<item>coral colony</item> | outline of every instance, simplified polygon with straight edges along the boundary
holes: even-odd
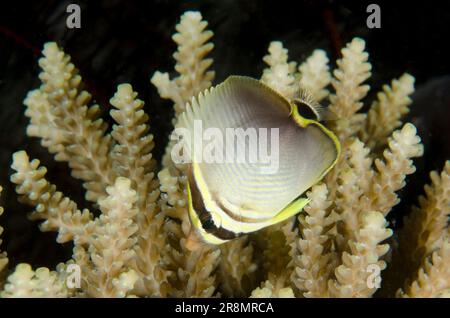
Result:
[[[83,89],[81,78],[69,57],[54,43],[45,44],[40,62],[42,85],[28,94],[25,100],[29,136],[40,138],[42,145],[59,161],[67,162],[73,177],[82,180],[87,199],[99,208],[99,216],[86,209],[80,210],[77,204],[46,180],[46,170],[37,159],[30,159],[25,151],[18,151],[13,156],[11,181],[15,184],[21,202],[34,208],[30,218],[40,221],[41,231],[57,231],[57,243],[74,242],[72,258],[52,269],[36,268],[31,264],[19,264],[14,268],[8,267],[7,252],[0,253],[0,270],[5,278],[1,285],[1,297],[214,297],[371,297],[379,289],[380,295],[404,297],[434,297],[450,295],[450,245],[448,224],[450,189],[450,161],[445,162],[442,172],[431,172],[431,182],[405,221],[405,226],[394,237],[386,218],[399,199],[396,192],[405,186],[405,177],[416,170],[412,159],[424,155],[421,140],[412,123],[402,123],[402,116],[407,113],[415,79],[407,73],[384,86],[367,113],[359,112],[370,86],[363,84],[372,75],[363,39],[355,38],[343,48],[335,70],[330,71],[326,53],[316,49],[307,60],[300,64],[288,60],[288,52],[280,42],[272,42],[263,60],[267,65],[260,80],[289,100],[305,89],[318,101],[326,101],[334,118],[326,124],[341,141],[341,155],[333,169],[305,194],[311,202],[298,214],[283,222],[219,245],[203,244],[194,249],[188,247],[191,225],[188,214],[185,165],[173,163],[170,156],[174,141],[169,142],[159,172],[151,153],[154,145],[149,129],[149,117],[143,110],[143,103],[129,84],[120,84],[110,102],[114,109],[109,112],[115,123],[110,129],[99,116],[101,106],[90,103],[91,95]],[[157,72],[150,78],[162,98],[172,99],[175,110],[174,125],[190,100],[211,86],[214,78],[211,59],[205,57],[214,47],[210,41],[213,35],[199,12],[189,11],[182,15],[173,38],[179,48],[174,54],[177,77],[170,79],[168,73]]]

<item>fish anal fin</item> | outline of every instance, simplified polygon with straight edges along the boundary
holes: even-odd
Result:
[[[300,212],[310,201],[309,199],[304,197],[301,197],[291,203],[285,208],[281,211],[275,216],[271,219],[271,224],[275,224],[283,221]]]

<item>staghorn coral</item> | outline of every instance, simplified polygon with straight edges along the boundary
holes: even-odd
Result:
[[[132,296],[173,297],[371,297],[381,287],[387,296],[412,297],[447,297],[450,289],[450,273],[448,267],[450,252],[448,218],[449,214],[450,162],[446,163],[441,174],[431,172],[432,184],[425,187],[426,196],[419,198],[419,204],[407,218],[398,238],[393,236],[386,217],[400,200],[396,192],[405,187],[405,178],[416,171],[412,159],[423,155],[423,147],[415,127],[409,123],[402,124],[402,116],[407,114],[415,79],[407,73],[383,87],[367,113],[361,112],[370,86],[363,83],[372,75],[364,40],[355,37],[343,50],[336,69],[331,72],[325,51],[316,50],[302,63],[289,61],[288,51],[280,41],[270,43],[261,80],[289,99],[297,98],[305,89],[317,100],[329,105],[326,123],[340,139],[343,152],[337,164],[324,180],[310,189],[306,194],[311,201],[299,215],[251,235],[231,241],[219,247],[203,245],[196,249],[190,249],[191,227],[187,212],[186,167],[172,163],[170,156],[173,142],[168,143],[159,173],[151,152],[154,145],[144,104],[129,84],[121,84],[110,101],[114,122],[111,131],[100,117],[100,105],[90,105],[90,94],[84,90],[80,75],[68,56],[54,43],[46,43],[40,60],[42,85],[28,94],[24,102],[29,123],[26,134],[41,139],[41,144],[60,161],[68,162],[73,177],[82,180],[87,200],[94,202],[99,211],[78,208],[77,204],[44,178],[47,170],[21,150],[13,155],[11,182],[15,183],[20,201],[35,208],[29,218],[42,221],[41,231],[58,231],[57,243],[74,242],[73,258],[51,270],[20,263],[11,273],[6,270],[8,260],[5,252],[0,253],[0,274],[9,274],[0,284],[2,297],[127,297]],[[182,15],[173,38],[178,47],[174,55],[176,76],[170,80],[168,73],[155,72],[150,80],[162,97],[173,101],[175,112],[174,124],[190,99],[212,85],[214,71],[210,70],[212,59],[206,57],[213,48],[211,32],[199,12],[189,11]],[[73,266],[80,268],[80,287],[68,283]],[[403,261],[406,267],[397,275]],[[385,256],[392,251],[392,262]],[[400,248],[396,249],[394,243],[398,240]]]
[[[450,245],[448,236],[437,250],[423,260],[423,263],[416,275],[418,277],[412,282],[407,284],[403,291],[401,288],[397,293],[397,296],[402,297],[414,297],[418,298],[441,297],[449,298],[449,290],[450,278],[449,280],[450,271],[448,266],[450,259]]]
[[[111,142],[111,136],[105,133],[108,127],[99,117],[99,105],[87,106],[92,96],[82,89],[81,77],[68,56],[57,47],[56,43],[48,43],[44,46],[43,57],[38,61],[42,71],[39,77],[42,82],[41,88],[30,92],[24,102],[27,107],[25,115],[30,118],[31,125],[27,128],[27,135],[41,138],[41,144],[51,152],[55,154],[55,160],[68,162],[74,177],[84,181],[84,186],[87,190],[86,199],[94,202],[105,194],[106,186],[111,185],[116,175],[111,165],[112,161],[108,159]]]
[[[268,55],[264,56],[263,60],[269,67],[264,70],[261,80],[265,83],[273,88],[284,96],[290,99],[293,98],[298,88],[295,87],[295,80],[294,71],[296,67],[296,62],[288,62],[288,50],[283,47],[282,43],[278,41],[275,41],[270,43],[268,51],[270,51]]]
[[[187,246],[187,240],[191,231],[190,221],[188,217],[185,169],[183,165],[175,166],[170,159],[170,152],[174,143],[169,141],[162,163],[165,168],[157,175],[160,181],[162,194],[159,203],[162,213],[172,218],[164,227],[169,243],[163,253],[165,262],[174,274],[170,279],[174,288],[172,295],[180,297],[191,297],[196,296],[209,297],[214,295],[215,276],[214,272],[219,261],[220,250],[215,247],[205,246],[198,250],[192,252]],[[207,22],[203,21],[200,13],[188,11],[181,16],[180,22],[176,27],[177,32],[172,38],[178,45],[178,50],[173,54],[176,61],[175,69],[180,76],[170,81],[167,73],[155,72],[151,79],[151,83],[156,86],[161,97],[171,99],[174,103],[175,113],[174,124],[178,115],[185,109],[185,105],[191,98],[210,86],[214,77],[214,71],[207,71],[213,60],[203,58],[213,49],[213,44],[207,41],[212,37],[213,33],[206,29]]]
[[[254,248],[248,238],[244,236],[220,246],[221,256],[218,268],[218,275],[221,286],[219,288],[224,295],[228,297],[245,297],[254,285],[255,278],[254,274],[258,267],[253,259]]]
[[[298,67],[299,77],[298,85],[304,90],[310,93],[315,100],[319,102],[325,98],[329,95],[329,90],[325,88],[330,84],[331,80],[331,75],[329,71],[328,61],[325,51],[321,50],[315,50],[309,58],[303,63]]]
[[[327,200],[328,191],[326,185],[322,183],[313,187],[307,194],[311,202],[305,209],[305,214],[299,215],[299,222],[302,226],[301,231],[301,238],[294,240],[294,244],[291,248],[293,253],[292,257],[295,267],[291,280],[299,290],[305,291],[304,296],[309,297],[322,297],[327,295],[327,283],[330,278],[335,264],[332,263],[337,257],[332,249],[333,227],[338,219],[338,215],[333,211],[328,212],[331,205],[331,201]]]
[[[30,265],[22,263],[16,266],[15,272],[8,276],[7,284],[4,286],[4,290],[1,292],[0,296],[6,298],[10,297],[21,298],[29,298],[33,297],[48,298],[62,298],[70,296],[70,292],[65,283],[65,274],[61,271],[49,271],[49,269],[42,267],[33,271]]]
[[[37,208],[28,216],[34,220],[45,220],[39,228],[43,231],[58,231],[57,242],[64,243],[72,240],[77,244],[85,244],[92,233],[92,225],[93,216],[87,208],[80,212],[75,203],[58,191],[56,191],[56,186],[50,183],[45,179],[46,167],[39,167],[39,160],[30,161],[26,152],[21,151],[14,154],[12,168],[17,172],[11,176],[11,181],[17,185],[16,191],[19,195],[23,195],[19,199],[23,202]]]
[[[215,47],[212,43],[207,41],[213,36],[213,32],[209,30],[205,30],[208,24],[202,17],[199,12],[188,11],[181,16],[180,23],[176,25],[177,32],[172,37],[178,46],[178,49],[173,56],[176,61],[175,70],[180,75],[171,81],[168,74],[157,71],[150,80],[157,87],[161,97],[170,99],[175,103],[174,107],[177,115],[184,111],[186,102],[203,90],[211,86],[215,73],[207,69],[212,65],[213,60],[209,58],[203,58]]]
[[[258,287],[252,291],[250,298],[295,298],[292,288],[284,286],[284,278],[278,279],[275,277],[270,277],[267,281],[263,283],[261,287]]]
[[[135,234],[138,230],[138,226],[133,220],[138,212],[136,206],[137,196],[136,191],[132,190],[130,186],[130,180],[122,177],[116,179],[114,186],[106,188],[108,196],[100,199],[98,203],[102,213],[96,221],[96,230],[87,249],[77,246],[76,257],[83,257],[82,254],[87,253],[86,262],[83,267],[82,277],[85,285],[85,289],[88,296],[97,297],[124,297],[128,291],[132,290],[138,277],[136,273],[133,269],[129,269],[129,264],[135,256],[135,252],[133,247],[136,243],[136,239]]]
[[[8,262],[8,260],[7,253],[0,250],[0,275],[4,274],[3,273],[4,268],[7,266]],[[3,207],[0,206],[0,216],[2,215],[4,210]],[[3,232],[3,227],[0,226],[0,237]],[[0,188],[0,196],[2,191],[3,190],[1,186]],[[1,245],[2,241],[0,238],[0,243]]]
[[[110,103],[117,109],[110,112],[116,122],[110,135],[99,135],[105,128],[101,119],[93,120],[99,109],[95,106],[87,107],[87,92],[78,93],[81,80],[69,58],[53,42],[44,47],[44,58],[40,61],[43,71],[41,77],[44,85],[30,93],[25,100],[27,107],[26,115],[30,118],[29,135],[41,137],[43,145],[56,154],[56,159],[68,160],[69,166],[73,168],[74,176],[86,181],[86,199],[95,201],[100,207],[102,214],[96,219],[88,209],[79,210],[74,202],[66,197],[44,178],[47,169],[40,168],[37,160],[29,161],[25,152],[16,152],[12,167],[17,172],[10,178],[16,185],[22,201],[36,207],[30,218],[45,220],[40,227],[45,231],[58,231],[58,242],[74,241],[74,260],[83,270],[83,276],[88,282],[82,290],[88,296],[123,296],[134,287],[133,295],[165,296],[167,272],[160,268],[161,250],[165,243],[159,232],[164,219],[159,215],[156,201],[159,196],[158,183],[154,178],[155,163],[150,153],[153,147],[152,137],[148,132],[147,115],[142,111],[143,103],[137,99],[130,85],[120,85]],[[131,203],[134,207],[108,205],[107,196],[114,204],[125,203],[108,196],[108,190],[118,186],[121,191],[131,186],[135,197]],[[116,238],[119,245],[108,251],[112,230],[125,236]],[[63,123],[51,116],[67,116]],[[61,103],[68,113],[60,114]],[[119,175],[126,180],[116,184],[121,179],[112,177]],[[78,146],[76,139],[85,139]],[[87,157],[74,159],[82,154]],[[121,192],[110,190],[117,195]],[[123,253],[118,252],[123,247]]]
[[[163,216],[158,213],[159,207],[155,204],[159,194],[159,183],[154,178],[154,174],[156,163],[152,156],[151,152],[154,147],[153,136],[149,133],[148,117],[143,110],[144,102],[136,98],[137,94],[129,84],[118,85],[118,90],[110,102],[117,109],[111,111],[111,115],[118,124],[113,126],[111,134],[116,143],[111,153],[115,169],[119,174],[129,179],[132,187],[137,193],[136,209],[142,213],[136,213],[135,220],[138,226],[136,237],[137,241],[134,247],[137,256],[132,261],[134,270],[140,273],[135,292],[139,295],[157,295],[162,296],[166,294],[165,285],[167,273],[158,266],[161,252],[165,244],[164,240],[161,236],[158,229],[162,227],[164,220]]]
[[[412,102],[409,96],[414,90],[414,77],[408,74],[404,74],[398,80],[393,80],[391,86],[385,85],[383,87],[383,92],[378,92],[378,99],[374,101],[367,115],[367,118],[364,129],[360,129],[360,137],[362,141],[366,143],[369,148],[377,150],[385,146],[385,143],[390,133],[401,125],[401,117],[409,112],[408,105]],[[383,121],[383,126],[378,125]]]
[[[419,207],[413,207],[413,211],[405,220],[405,227],[400,234],[400,248],[394,260],[393,271],[397,277],[406,279],[404,288],[397,291],[397,296],[422,297],[438,297],[447,290],[450,283],[449,268],[448,263],[450,259],[450,247],[448,227],[448,221],[450,213],[450,161],[447,161],[440,175],[435,171],[430,173],[432,184],[424,186],[426,195],[419,198]],[[410,276],[405,278],[405,273]]]
[[[430,173],[432,184],[424,187],[426,195],[419,197],[419,207],[413,207],[413,213],[405,219],[405,231],[402,231],[400,240],[405,251],[408,250],[406,257],[410,260],[413,267],[417,267],[423,259],[433,251],[439,248],[447,238],[448,234],[445,230],[448,228],[448,218],[450,214],[450,163],[448,160],[440,175],[435,171]]]

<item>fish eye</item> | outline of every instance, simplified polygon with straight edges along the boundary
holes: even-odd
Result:
[[[318,113],[307,103],[301,100],[296,99],[293,102],[297,107],[299,115],[306,119],[314,120],[319,121],[320,118],[319,117]]]

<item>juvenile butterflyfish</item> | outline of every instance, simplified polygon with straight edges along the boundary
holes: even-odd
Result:
[[[196,232],[203,241],[212,244],[220,244],[246,234],[283,221],[301,211],[309,201],[304,193],[326,175],[335,164],[340,154],[340,144],[337,137],[321,123],[321,107],[307,93],[303,93],[293,100],[289,100],[260,81],[249,77],[239,76],[231,76],[222,83],[203,92],[191,100],[177,122],[172,138],[178,140],[177,147],[172,152],[172,157],[187,165],[188,185],[187,183],[189,217]]]

